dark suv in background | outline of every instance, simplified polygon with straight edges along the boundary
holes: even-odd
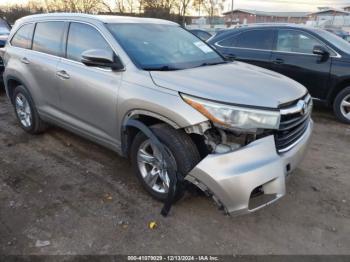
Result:
[[[189,31],[204,41],[206,41],[211,37],[213,36],[208,32],[204,30],[198,29],[192,29],[190,30]]]
[[[207,42],[217,49],[225,57],[249,63],[275,71],[287,76],[299,82],[307,87],[313,98],[333,107],[336,116],[340,120],[346,123],[350,124],[350,44],[337,36],[325,30],[295,25],[254,25],[235,29],[231,29],[219,32]]]
[[[0,48],[4,47],[6,43],[8,37],[10,33],[11,27],[6,21],[0,18]],[[0,54],[0,88],[2,84],[2,77],[4,69],[3,61],[1,57],[1,51]]]

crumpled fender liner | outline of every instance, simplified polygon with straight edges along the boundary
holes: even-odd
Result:
[[[153,144],[157,146],[161,152],[164,158],[162,162],[162,168],[165,168],[166,163],[168,163],[167,168],[168,175],[170,179],[168,196],[164,203],[164,205],[161,211],[161,215],[165,217],[168,215],[172,206],[176,200],[176,190],[184,190],[185,187],[183,185],[184,179],[177,179],[182,177],[175,169],[170,158],[169,153],[165,149],[163,145],[155,135],[150,128],[140,121],[133,119],[129,119],[124,123],[123,128],[123,135],[128,136],[126,131],[127,127],[133,127],[139,130],[151,140]],[[122,149],[125,153],[127,150],[127,144],[123,143]]]

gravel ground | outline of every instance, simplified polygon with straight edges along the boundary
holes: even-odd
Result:
[[[114,153],[58,128],[52,128],[41,136],[32,136],[25,133],[17,123],[11,106],[2,91],[0,100],[0,254],[194,254],[350,254],[350,127],[337,122],[327,109],[316,108],[314,113],[315,129],[310,149],[302,164],[289,179],[287,187],[288,194],[277,203],[253,214],[239,217],[229,217],[220,212],[211,200],[202,195],[190,193],[173,208],[168,218],[164,218],[159,214],[162,205],[148,196],[142,189],[131,171],[131,167],[127,160],[119,157]],[[153,230],[148,229],[149,221],[157,221],[158,227]]]

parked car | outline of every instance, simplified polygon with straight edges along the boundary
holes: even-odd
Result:
[[[228,58],[249,63],[275,71],[291,78],[304,85],[309,91],[313,98],[333,107],[336,117],[345,123],[350,124],[350,44],[337,36],[324,30],[304,26],[292,25],[268,25],[260,26],[256,25],[226,31],[219,34],[209,40],[210,44],[223,55]]]
[[[180,184],[191,182],[209,194],[229,213],[240,214],[254,211],[278,200],[285,194],[285,176],[295,169],[303,157],[311,135],[313,123],[310,116],[312,104],[311,98],[302,85],[282,75],[254,66],[238,62],[227,62],[211,47],[173,22],[155,19],[75,14],[47,14],[26,17],[16,21],[5,50],[5,78],[6,92],[14,107],[20,126],[29,133],[34,134],[44,131],[48,123],[58,125],[109,148],[130,159],[136,175],[146,190],[155,198],[163,201],[168,198],[170,183],[169,170],[175,170],[179,181],[176,188],[177,197],[181,195]]]
[[[9,34],[11,29],[10,25],[4,20],[0,18],[0,48],[3,48],[5,45]],[[0,53],[0,81],[2,84],[2,77],[4,69],[3,62],[1,55],[1,51]]]
[[[189,30],[189,31],[204,41],[207,41],[212,35],[208,32],[204,30],[198,29],[193,29]]]

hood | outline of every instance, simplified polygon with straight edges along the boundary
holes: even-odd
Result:
[[[277,108],[281,105],[298,99],[305,95],[307,91],[302,85],[282,75],[259,67],[239,62],[233,62],[233,63],[211,66],[200,67],[189,69],[173,71],[151,71],[150,73],[156,85],[183,93],[203,98],[229,103],[270,108]]]

